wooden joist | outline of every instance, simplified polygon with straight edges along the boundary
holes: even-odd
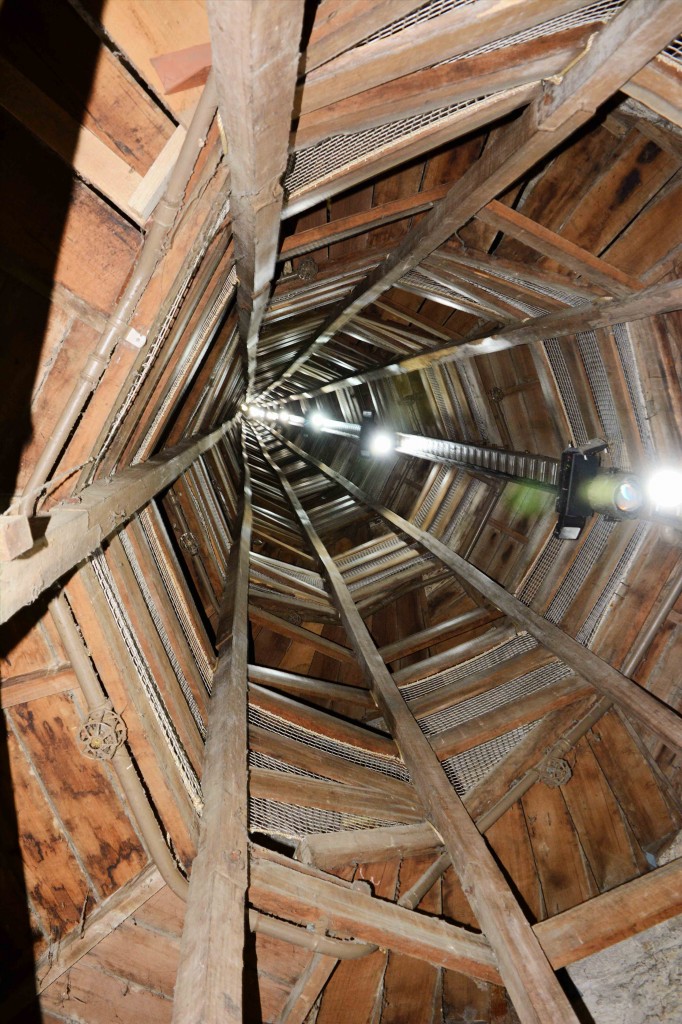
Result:
[[[538,317],[519,325],[479,334],[470,340],[450,344],[399,359],[389,365],[356,373],[350,380],[362,383],[425,369],[442,363],[468,361],[477,356],[491,355],[525,345],[534,345],[552,337],[565,337],[580,332],[643,319],[682,308],[682,282],[675,280],[651,286],[628,298],[607,298],[598,300],[577,310],[572,308]],[[350,387],[347,378],[304,391],[302,397],[313,397]]]
[[[438,918],[408,910],[393,903],[369,896],[311,868],[303,869],[277,855],[262,857],[258,851],[252,861],[251,901],[260,908],[305,923],[326,920],[329,928],[477,978],[499,984],[500,980],[488,943],[478,934],[447,924]],[[532,930],[552,967],[557,970],[675,916],[682,911],[682,860],[679,859],[535,925]]]

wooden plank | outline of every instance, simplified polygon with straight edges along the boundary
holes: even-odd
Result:
[[[288,804],[336,811],[350,823],[359,818],[410,823],[419,823],[423,818],[421,810],[410,795],[401,797],[396,794],[382,792],[380,784],[372,788],[354,786],[332,782],[328,780],[308,779],[296,774],[260,768],[251,767],[249,771],[250,796]]]
[[[278,261],[286,260],[364,233],[379,227],[430,209],[434,203],[446,194],[448,186],[441,185],[405,198],[396,200],[372,207],[368,210],[335,219],[318,226],[299,231],[285,239],[280,249]]]
[[[671,707],[659,701],[636,683],[623,675],[561,630],[538,615],[442,543],[376,502],[352,483],[275,432],[285,445],[341,485],[354,497],[380,514],[389,524],[416,540],[452,569],[458,577],[466,582],[503,612],[521,628],[526,629],[574,671],[654,731],[674,750],[682,750],[682,719]]]
[[[576,57],[589,35],[589,27],[585,25],[567,31],[447,62],[406,75],[304,115],[298,121],[295,144],[296,149],[316,144],[332,135],[364,130],[447,106],[547,79],[560,72]]]
[[[125,979],[136,985],[158,992],[168,999],[172,999],[179,962],[180,940],[142,926],[135,920],[128,919],[122,923],[91,950],[87,958],[89,963],[97,964],[101,970]]]
[[[463,885],[467,890],[478,918],[496,954],[502,976],[522,1021],[542,1024],[549,1019],[574,1023],[575,1017],[539,947],[522,912],[484,842],[443,772],[426,738],[411,713],[379,654],[356,608],[342,576],[311,524],[309,519],[287,479],[261,446],[265,458],[280,482],[308,540],[318,556],[349,637],[370,681],[371,688],[384,719],[395,736],[427,818],[438,830]]]
[[[210,0],[207,5],[222,119],[229,142],[228,158],[231,182],[231,218],[239,269],[238,307],[241,342],[246,346],[248,387],[252,388],[255,375],[258,336],[274,276],[283,196],[281,181],[286,170],[303,18],[303,0],[261,0],[256,5],[244,0],[235,0],[227,6],[217,0]]]
[[[211,43],[200,43],[189,47],[152,57],[151,62],[162,84],[164,94],[167,95],[204,85],[212,65]]]
[[[36,977],[39,991],[46,989],[123,922],[138,911],[147,901],[164,888],[164,882],[156,867],[150,863],[135,877],[127,882],[87,916],[84,930],[75,929],[60,942],[57,950],[52,949],[36,963]]]
[[[484,980],[499,981],[499,975],[487,942],[480,936],[446,923],[438,918],[422,915],[339,884],[337,879],[323,878],[318,871],[306,875],[284,863],[252,856],[249,898],[254,906],[287,919],[310,922],[326,920],[328,930],[355,935],[369,942],[427,960],[435,965],[462,970]]]
[[[655,851],[663,839],[674,833],[679,826],[677,816],[667,803],[653,770],[616,713],[612,711],[593,726],[588,738],[592,750],[640,846],[646,851]]]
[[[327,0],[319,6],[307,48],[304,55],[306,73],[330,60],[420,6],[422,0]]]
[[[528,696],[518,697],[513,701],[491,711],[478,715],[470,721],[450,728],[431,737],[431,745],[440,760],[444,760],[522,725],[539,720],[545,715],[563,707],[569,706],[579,699],[590,695],[593,691],[589,683],[581,682],[571,675],[557,682],[549,684]]]
[[[251,682],[280,691],[291,696],[310,699],[313,703],[331,700],[338,700],[370,710],[375,708],[373,698],[366,687],[348,685],[343,683],[331,683],[321,679],[317,679],[251,664],[249,668],[249,678]]]
[[[337,1024],[342,1020],[347,1024],[366,1024],[374,1019],[373,1015],[379,998],[388,955],[386,950],[380,949],[357,961],[341,961],[323,994],[316,1024]],[[379,861],[360,864],[355,874],[356,880],[368,882],[372,887],[372,891],[380,900],[395,900],[399,866],[397,861],[388,862]],[[354,996],[349,1000],[350,991]]]
[[[660,57],[656,57],[627,82],[622,88],[625,93],[678,126],[682,127],[682,82],[678,66]]]
[[[588,865],[577,834],[560,789],[547,787],[544,783],[537,783],[521,798],[538,874],[542,886],[546,915],[551,916],[585,901],[598,893],[598,888]]]
[[[300,114],[305,114],[365,90],[435,64],[536,25],[549,18],[581,7],[581,0],[554,0],[549,6],[545,0],[510,0],[501,8],[496,4],[488,4],[477,12],[457,9],[430,20],[407,27],[397,34],[372,41],[335,59],[325,66],[307,74],[300,102]]]
[[[116,1007],[116,1012],[120,1024],[133,1024],[143,1020],[151,1024],[170,1024],[172,1005],[171,1001],[162,995],[132,984],[126,979],[102,971],[98,963],[88,955],[48,988],[41,996],[41,1006],[53,1011],[62,1019],[83,1021],[83,1005],[87,1006],[89,1024],[104,1024],[112,1019],[112,1007]]]
[[[247,739],[248,581],[252,522],[250,469],[243,440],[244,475],[241,514],[229,560],[226,589],[217,634],[218,659],[213,678],[202,786],[204,804],[197,853],[191,875],[172,1018],[179,1024],[242,1023],[242,1013],[246,891],[248,878],[247,783]]]
[[[102,7],[99,0],[85,0],[84,4],[102,24],[110,37],[136,68],[144,80],[160,94],[164,88],[154,68],[152,57],[187,46],[206,43],[209,35],[205,3],[201,0],[156,0],[151,4],[141,4],[136,0],[117,0]],[[169,96],[167,104],[176,116],[183,117],[183,112],[190,110],[199,99],[201,88],[196,88]]]
[[[68,838],[62,829],[54,808],[48,801],[34,768],[27,760],[12,729],[7,733],[7,752],[15,802],[16,825],[23,866],[23,881],[17,878],[17,887],[23,884],[31,896],[32,904],[38,918],[49,936],[66,934],[78,924],[85,901],[93,898],[89,882],[75,856]]]
[[[587,738],[583,737],[576,745],[572,754],[572,777],[561,788],[570,814],[580,837],[581,844],[600,891],[608,890],[646,871],[648,865],[618,805],[606,779],[590,747]]]
[[[644,285],[637,279],[626,274],[572,242],[496,200],[492,200],[476,216],[482,222],[520,241],[546,256],[551,258],[589,281],[602,287],[611,295],[624,296],[643,289]]]
[[[334,739],[389,757],[398,758],[398,751],[392,739],[385,735],[363,727],[279,694],[252,684],[248,687],[250,703],[275,716]]]
[[[536,925],[534,929],[555,969],[576,962],[676,915],[682,913],[682,859],[677,859],[657,869]]]
[[[278,1019],[277,1024],[303,1024],[309,1012],[337,966],[338,962],[331,957],[320,954],[314,954],[309,964],[296,982]]]
[[[0,688],[0,709],[5,709],[19,705],[29,703],[40,698],[77,689],[78,683],[70,666],[66,666],[44,673],[33,673],[27,676],[21,676],[2,681]]]
[[[253,622],[266,627],[277,633],[305,643],[312,648],[319,651],[336,660],[347,663],[354,663],[355,659],[352,651],[305,628],[289,622],[252,604],[249,607],[249,618]]]
[[[2,106],[14,117],[23,124],[79,174],[136,223],[142,223],[142,219],[130,200],[142,180],[141,175],[86,127],[78,125],[69,115],[3,58],[0,62],[0,94]]]
[[[99,898],[108,896],[140,872],[147,861],[133,826],[122,806],[106,765],[85,757],[77,747],[77,735],[83,719],[67,694],[60,694],[34,704],[17,707],[12,714],[16,729],[40,774],[55,809]]]
[[[383,1024],[403,1024],[408,1021],[412,1024],[432,1024],[432,1015],[440,971],[431,965],[392,951],[389,955],[383,982],[382,1015]],[[428,856],[420,858],[414,858],[401,863],[399,879],[400,891],[405,892],[417,881],[434,859]],[[421,912],[441,916],[441,887],[438,881],[419,903]]]

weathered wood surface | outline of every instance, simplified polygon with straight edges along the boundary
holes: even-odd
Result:
[[[257,340],[274,275],[283,193],[281,184],[286,168],[303,18],[303,0],[260,0],[258,4],[236,0],[228,5],[210,0],[207,6],[212,37],[212,51],[219,89],[221,114],[229,142],[228,158],[230,163],[232,228],[239,267],[238,307],[241,339],[246,348],[249,390],[255,377]]]
[[[364,666],[375,698],[406,762],[413,785],[427,817],[439,831],[457,873],[468,892],[482,927],[496,954],[500,971],[522,1021],[542,1023],[549,1017],[558,1021],[574,1022],[575,1017],[518,904],[460,800],[451,786],[380,656],[355,606],[341,574],[311,524],[308,516],[286,478],[262,446],[264,457],[279,480],[310,544],[317,554],[356,654]]]
[[[214,673],[207,734],[202,791],[204,802],[197,855],[193,863],[181,948],[180,966],[175,990],[173,1018],[179,1024],[242,1021],[243,971],[245,936],[245,904],[248,881],[247,761],[248,665],[248,578],[252,523],[250,472],[245,447],[241,446],[244,458],[242,507],[237,536],[230,553],[226,589],[217,635],[218,659]]]
[[[279,380],[287,379],[357,313],[398,281],[501,192],[584,123],[595,109],[667,44],[679,25],[679,10],[674,0],[657,5],[655,18],[644,0],[639,0],[624,7],[600,32],[586,56],[570,67],[559,83],[548,87],[517,121],[501,130],[494,143],[436,206],[406,235],[401,244],[382,265],[355,288],[338,313],[332,313],[315,339],[289,366]],[[308,82],[304,110],[321,104],[312,98],[314,90]],[[459,10],[451,14],[458,24],[457,33],[460,42],[463,37]],[[402,55],[401,74],[412,68]],[[354,79],[359,89],[360,76],[354,68]],[[334,80],[334,88],[340,89],[338,75]],[[436,33],[437,46],[444,37]],[[514,13],[506,8],[503,17]],[[417,59],[418,49],[409,59]],[[362,81],[365,88],[373,82]],[[391,60],[399,56],[391,51]]]
[[[452,568],[454,572],[507,615],[513,622],[530,632],[545,646],[599,690],[607,695],[649,727],[675,751],[682,749],[682,720],[674,709],[657,700],[653,695],[625,676],[551,623],[528,608],[493,581],[433,537],[371,499],[367,494],[348,480],[299,448],[278,435],[285,445],[344,487],[355,498],[376,511],[389,523],[420,543],[426,549]]]

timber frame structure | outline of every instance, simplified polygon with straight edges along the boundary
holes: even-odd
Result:
[[[4,381],[0,534],[3,1020],[52,1024],[414,1024],[556,1024],[671,1021],[682,1013],[682,685],[682,508],[647,503],[631,517],[594,514],[574,542],[554,535],[562,450],[603,438],[602,468],[645,478],[656,464],[682,468],[682,0],[0,0],[0,90],[5,208],[0,231]],[[363,414],[389,429],[394,448],[381,459],[361,456]],[[605,952],[623,966],[623,1006],[598,970]],[[638,977],[646,1013],[627,988],[628,973]]]

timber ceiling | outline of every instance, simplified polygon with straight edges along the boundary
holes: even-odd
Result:
[[[680,203],[682,188],[682,3],[672,0],[6,0],[0,7],[1,225],[2,410],[0,546],[4,1015],[28,1023],[263,1021],[267,1024],[452,1024],[464,1021],[541,1024],[588,1019],[580,995],[558,970],[682,912],[682,865],[664,852],[680,830],[682,508],[617,521],[595,514],[575,543],[554,537],[558,458],[567,444],[605,439],[604,466],[643,477],[653,464],[682,462]],[[357,428],[366,412],[395,432],[398,449],[384,459],[360,459]],[[322,432],[305,425],[314,411],[327,418]]]

